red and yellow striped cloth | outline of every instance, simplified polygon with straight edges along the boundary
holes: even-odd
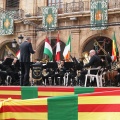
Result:
[[[43,98],[39,98],[24,100],[16,100],[8,99],[1,102],[0,103],[0,120],[62,120],[60,119],[65,120],[120,120],[120,90],[115,90],[111,91],[106,91],[100,92],[90,93],[75,95],[70,95],[54,97]]]
[[[45,97],[49,97],[60,96],[69,95],[73,95],[74,93],[74,88],[72,87],[56,87],[52,86],[54,87],[38,87],[38,98]]]
[[[9,86],[11,87],[5,86],[0,86],[0,100],[4,100],[8,98],[19,99],[21,99],[21,87],[20,86],[14,87],[16,86]]]
[[[78,95],[78,120],[120,120],[120,91],[114,90],[116,91],[107,91],[95,93],[88,94]]]
[[[37,99],[25,100],[15,100],[9,99],[2,102],[1,101],[0,108],[0,120],[47,120],[48,116],[48,114],[47,116],[48,112],[47,99],[45,98],[41,99]]]
[[[73,87],[57,86],[31,86],[33,87],[27,86],[0,86],[0,101],[3,100],[10,98],[15,99],[30,99],[37,98],[50,97],[59,96],[72,95],[76,94],[91,93],[96,92],[107,91],[120,90],[120,88],[119,87],[115,88],[111,87],[110,89],[110,87],[104,88],[103,86],[103,88],[83,87]]]

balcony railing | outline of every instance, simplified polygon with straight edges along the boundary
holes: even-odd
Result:
[[[90,12],[90,1],[80,1],[78,2],[73,2],[69,3],[61,4],[56,5],[56,6],[58,9],[58,14],[72,13],[77,12],[81,13],[81,14],[85,12]],[[26,17],[34,17],[31,12],[30,14],[29,12],[30,16],[28,16],[27,12],[28,14],[28,12],[23,11],[25,10],[20,9],[18,11],[17,9],[14,15],[14,19],[18,20],[22,19]],[[108,10],[113,9],[118,9],[119,11],[120,7],[120,0],[108,0]],[[37,9],[37,13],[36,16],[42,16],[42,7],[38,7]],[[0,8],[1,13],[2,12],[4,12],[6,11],[2,8]]]
[[[81,12],[90,11],[90,1],[80,1],[78,2],[73,2],[69,3],[61,4],[56,5],[56,6],[58,9],[58,14],[70,13],[75,12]],[[108,0],[108,9],[116,9],[116,8],[120,9],[120,0]],[[42,14],[42,7],[38,7],[37,14],[39,16],[43,15]]]

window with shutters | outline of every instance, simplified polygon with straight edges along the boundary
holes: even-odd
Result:
[[[47,3],[48,6],[56,6],[58,9],[58,14],[61,13],[62,13],[63,9],[63,0],[48,0]]]
[[[60,7],[60,6],[63,2],[63,0],[49,0],[47,2],[49,7],[50,6],[55,6],[53,5]]]
[[[19,0],[6,0],[6,10],[18,10],[19,8]]]

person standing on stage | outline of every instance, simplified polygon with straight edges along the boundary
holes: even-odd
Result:
[[[25,41],[20,45],[20,59],[21,73],[21,78],[20,85],[23,86],[29,86],[29,80],[30,66],[30,55],[35,53],[35,50],[33,50],[31,42],[31,38],[29,37],[27,37]]]

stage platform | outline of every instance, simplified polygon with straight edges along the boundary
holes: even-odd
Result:
[[[4,100],[9,98],[16,99],[27,99],[49,97],[58,96],[62,96],[78,94],[89,93],[105,91],[120,90],[120,88],[118,87],[103,87],[99,88],[95,87],[83,87],[77,86],[73,87],[61,86],[0,86],[0,100]]]

